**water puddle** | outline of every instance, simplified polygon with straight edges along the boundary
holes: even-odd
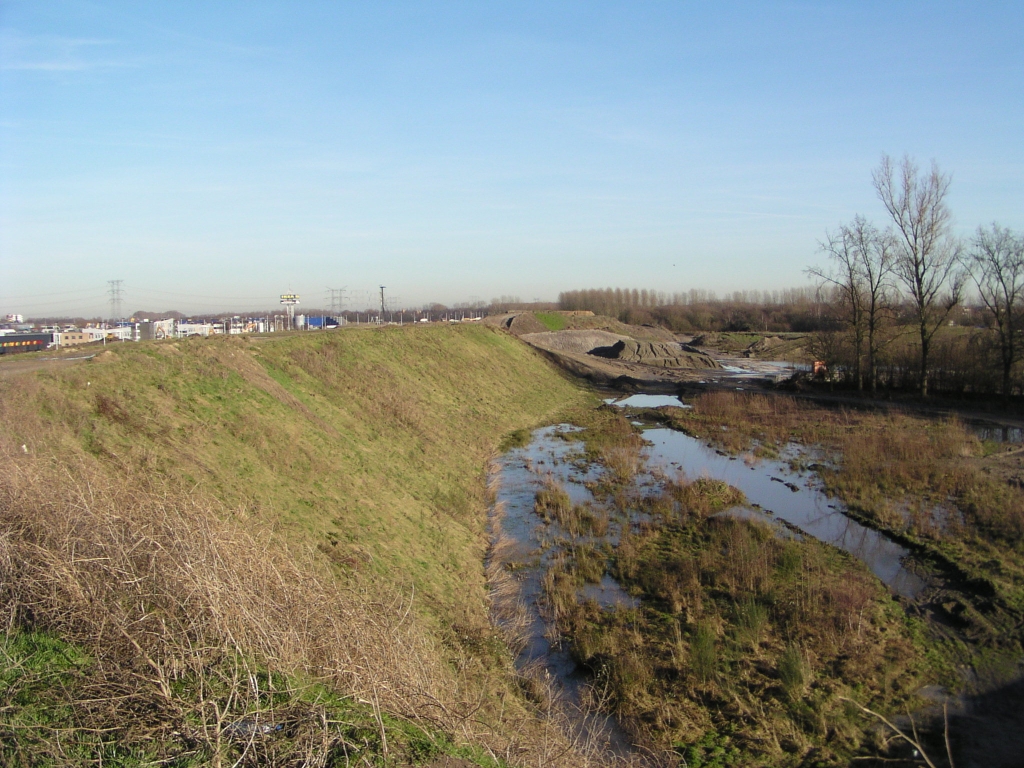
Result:
[[[688,409],[693,407],[689,404],[683,403],[679,397],[671,395],[639,394],[636,394],[621,398],[608,398],[603,401],[607,404],[618,407],[651,408],[656,408],[665,406],[683,408]]]
[[[650,444],[648,465],[652,468],[656,467],[670,477],[681,471],[690,481],[704,476],[724,481],[744,492],[749,503],[776,519],[790,524],[806,534],[848,552],[864,562],[867,567],[897,594],[913,599],[926,587],[924,580],[907,570],[902,561],[910,552],[875,530],[862,526],[844,515],[840,503],[827,497],[811,473],[793,473],[786,462],[767,460],[747,461],[721,453],[690,436],[665,428],[646,429],[643,436]]]
[[[536,494],[555,481],[566,491],[574,504],[593,504],[595,499],[584,484],[597,480],[603,470],[598,466],[581,467],[581,461],[572,461],[580,446],[559,436],[574,429],[566,424],[536,430],[529,445],[509,451],[499,461],[500,486],[496,496],[495,523],[501,547],[496,546],[492,554],[517,580],[519,600],[525,612],[525,626],[520,629],[523,639],[523,648],[515,662],[520,672],[539,669],[544,682],[550,683],[556,706],[577,737],[622,757],[632,751],[631,741],[615,720],[586,706],[588,676],[577,667],[568,650],[559,640],[545,609],[543,576],[551,562],[562,550],[560,542],[572,539],[575,544],[596,541],[585,536],[571,536],[555,522],[546,523],[534,513]],[[602,607],[635,607],[639,602],[626,593],[612,577],[604,573],[599,584],[586,584],[581,591],[582,597],[596,600]],[[618,530],[613,526],[601,540],[617,540]]]
[[[967,424],[968,430],[976,436],[979,440],[1002,444],[1017,444],[1024,443],[1024,428],[986,424],[982,425],[977,425]]]
[[[809,371],[811,367],[805,364],[782,361],[756,360],[744,360],[733,358],[723,359],[722,369],[731,379],[759,379],[768,378],[779,381],[789,378],[799,371]]]
[[[640,601],[623,590],[616,580],[606,573],[598,584],[585,584],[581,591],[583,598],[593,600],[604,609],[613,608],[622,608],[631,609],[639,607]]]

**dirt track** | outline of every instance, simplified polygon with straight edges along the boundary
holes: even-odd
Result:
[[[0,358],[0,378],[41,370],[65,368],[95,357],[95,353],[79,354],[58,357],[48,356],[43,357],[13,356]]]

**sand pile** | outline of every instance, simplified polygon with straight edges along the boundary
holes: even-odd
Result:
[[[533,345],[554,352],[567,352],[579,354],[588,354],[596,348],[609,347],[621,341],[631,341],[627,337],[601,330],[566,330],[553,332],[533,333],[523,335],[522,339]]]

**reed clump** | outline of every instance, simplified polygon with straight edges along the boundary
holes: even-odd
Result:
[[[538,517],[548,522],[555,520],[560,523],[564,520],[568,520],[572,516],[573,506],[572,500],[564,486],[553,475],[548,475],[545,479],[542,488],[536,493],[534,510]]]
[[[1024,581],[1019,555],[1024,544],[1024,491],[988,471],[991,460],[981,442],[957,420],[917,417],[897,412],[880,413],[820,407],[781,396],[718,392],[697,396],[693,409],[672,414],[673,425],[734,452],[775,450],[795,442],[821,455],[813,464],[829,492],[872,525],[915,540],[972,577],[989,582],[1016,611],[1024,610],[1024,597],[1018,585]]]
[[[603,408],[587,414],[582,420],[588,427],[579,435],[583,441],[587,459],[602,464],[606,470],[601,480],[602,490],[606,493],[614,492],[618,488],[630,482],[643,466],[643,456],[644,444],[643,438],[618,409]]]

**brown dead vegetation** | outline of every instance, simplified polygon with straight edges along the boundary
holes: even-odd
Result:
[[[643,601],[638,608],[601,609],[595,602],[577,598],[578,565],[570,559],[553,563],[545,577],[546,597],[553,605],[553,616],[577,657],[609,692],[609,705],[640,743],[654,749],[694,745],[685,750],[693,761],[722,755],[722,765],[796,765],[813,756],[822,764],[839,764],[843,756],[874,749],[869,732],[850,722],[838,697],[852,689],[862,698],[891,707],[907,700],[918,684],[921,659],[884,589],[864,568],[846,556],[810,540],[785,540],[763,525],[712,513],[742,501],[738,492],[720,483],[700,481],[690,484],[667,483],[662,496],[647,503],[654,521],[624,534],[612,557],[614,577]]]
[[[818,466],[829,490],[883,526],[940,541],[961,538],[965,526],[981,537],[1015,549],[1024,542],[1024,493],[983,471],[984,446],[955,419],[920,418],[895,412],[884,414],[822,407],[783,396],[713,392],[696,397],[693,409],[671,414],[672,424],[735,453],[751,450],[764,454],[775,454],[790,441],[826,450],[828,463]]]
[[[135,475],[112,481],[86,457],[71,465],[52,456],[28,456],[5,440],[0,446],[0,527],[5,532],[0,542],[0,615],[8,630],[17,626],[50,631],[86,650],[96,660],[89,674],[89,702],[73,702],[81,729],[112,729],[127,741],[167,736],[177,729],[182,743],[216,744],[234,718],[252,715],[253,693],[245,684],[232,692],[230,701],[209,701],[201,691],[222,687],[224,670],[235,670],[242,680],[268,670],[329,683],[331,687],[411,717],[432,709],[439,723],[457,726],[451,691],[457,688],[428,638],[409,621],[409,595],[400,595],[371,580],[343,585],[301,553],[270,547],[264,530],[240,510],[225,520],[212,500],[190,492],[171,492]]]

